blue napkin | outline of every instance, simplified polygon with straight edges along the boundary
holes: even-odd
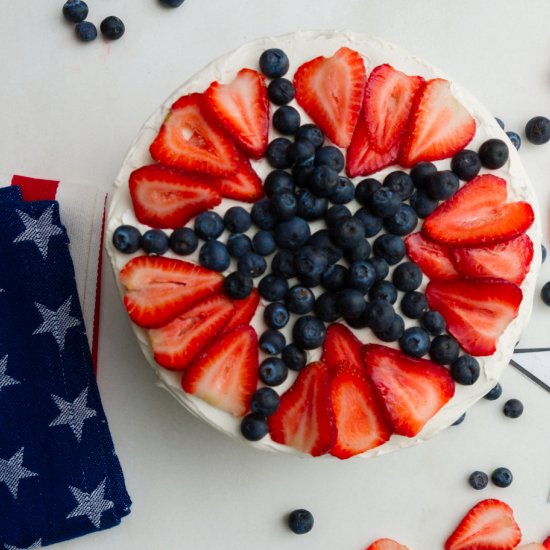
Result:
[[[60,221],[58,204],[54,201],[23,202],[16,187],[0,190],[0,352],[0,550],[37,548],[115,526],[130,512],[131,501],[127,493],[121,468],[115,452],[93,373],[92,361],[78,298],[67,234]]]

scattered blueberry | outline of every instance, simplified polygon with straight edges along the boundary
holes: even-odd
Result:
[[[371,213],[382,218],[389,217],[395,214],[400,206],[401,200],[398,194],[385,187],[381,187],[381,188],[371,193],[367,200],[367,205],[370,209]]]
[[[513,480],[513,476],[511,471],[507,468],[503,467],[498,467],[500,468],[495,469],[491,475],[491,479],[494,484],[498,487],[503,488],[510,486]]]
[[[234,206],[227,210],[223,218],[223,222],[226,229],[232,233],[245,233],[251,226],[252,222],[250,214],[243,208],[239,206]]]
[[[85,42],[89,42],[95,40],[97,37],[97,30],[96,26],[92,23],[88,21],[81,21],[75,25],[75,32],[78,39]]]
[[[543,286],[541,290],[541,298],[546,305],[550,306],[550,282],[546,282]]]
[[[370,256],[371,252],[371,245],[365,238],[354,247],[345,249],[344,255],[349,262],[356,262],[363,261],[367,260]],[[375,274],[376,277],[376,271]]]
[[[400,347],[403,352],[412,357],[419,358],[428,353],[430,346],[430,337],[427,331],[420,327],[412,327],[405,330],[399,340]]]
[[[262,278],[258,286],[259,292],[262,297],[268,301],[272,302],[284,299],[285,296],[288,290],[288,283],[286,279],[277,275],[270,274]]]
[[[166,234],[161,229],[150,229],[143,234],[141,238],[141,247],[146,254],[163,255],[168,251],[169,245],[169,240]]]
[[[428,303],[425,295],[417,291],[406,292],[401,300],[400,305],[401,310],[406,317],[413,319],[419,319],[428,309]]]
[[[294,277],[296,273],[294,265],[294,254],[289,250],[284,249],[278,251],[275,255],[272,260],[271,267],[273,274],[277,275],[283,278],[288,279]]]
[[[326,225],[329,229],[334,226],[338,225],[341,220],[348,217],[351,217],[351,212],[346,206],[342,205],[334,205],[327,210],[325,214],[325,221]]]
[[[328,166],[322,165],[314,168],[308,180],[309,189],[315,194],[320,197],[328,197],[332,195],[338,185],[338,181],[339,177],[337,172]]]
[[[474,471],[469,477],[469,483],[472,488],[476,490],[481,490],[487,487],[489,479],[487,473],[479,471]]]
[[[266,230],[261,230],[255,234],[252,240],[253,248],[255,252],[263,256],[267,256],[273,253],[276,248],[276,244],[272,233]]]
[[[489,139],[482,144],[479,150],[479,156],[483,166],[490,169],[498,169],[505,165],[509,156],[509,149],[505,142],[499,139]]]
[[[224,224],[222,218],[215,211],[204,211],[195,218],[194,227],[195,232],[199,238],[206,240],[215,239],[223,233],[224,229]]]
[[[171,8],[175,8],[180,6],[183,4],[184,0],[160,0],[160,3],[165,6]]]
[[[432,336],[436,336],[440,334],[444,331],[446,327],[446,323],[444,318],[439,312],[435,311],[427,311],[420,316],[420,322],[421,326],[427,330]]]
[[[296,250],[305,244],[311,235],[309,224],[303,219],[299,217],[295,217],[291,219],[278,224],[274,232],[275,241],[280,248],[292,250]]]
[[[291,512],[288,518],[288,525],[291,531],[292,531],[296,534],[303,534],[308,533],[312,529],[314,524],[314,520],[313,515],[309,511],[302,509],[298,509]]]
[[[298,211],[298,206],[296,198],[293,194],[287,193],[273,195],[270,200],[271,210],[272,213],[278,221],[285,221],[294,217]]]
[[[68,22],[74,23],[78,23],[85,20],[88,14],[88,7],[86,3],[82,0],[68,0],[63,7],[63,15]]]
[[[297,198],[298,216],[306,220],[311,221],[319,219],[323,217],[327,211],[328,207],[328,202],[327,198],[317,196],[311,191],[305,188],[301,188],[296,192]]]
[[[300,126],[296,132],[295,137],[297,139],[306,139],[312,143],[316,149],[322,146],[324,142],[324,135],[320,128],[313,124],[305,124]]]
[[[287,154],[289,162],[294,165],[310,165],[313,161],[315,154],[315,148],[309,140],[303,139],[298,139],[290,145],[287,151]]]
[[[331,227],[330,231],[330,235],[334,243],[338,246],[344,249],[351,248],[358,245],[358,243],[365,239],[365,232],[364,227],[361,221],[354,217],[343,218],[336,226]]]
[[[287,79],[279,77],[271,81],[267,88],[268,97],[271,102],[277,105],[284,105],[290,102],[295,97],[295,89],[293,83]]]
[[[252,251],[252,243],[250,239],[247,235],[237,233],[230,235],[227,241],[227,249],[230,255],[235,258],[239,258],[248,253]]]
[[[295,285],[289,289],[285,297],[285,303],[288,310],[294,313],[301,314],[310,313],[313,309],[315,301],[315,297],[313,293],[309,288],[299,285]]]
[[[345,165],[344,155],[342,153],[339,149],[333,146],[325,146],[318,149],[316,153],[314,162],[315,166],[327,166],[337,172],[342,171]]]
[[[480,373],[480,366],[477,360],[473,357],[469,355],[463,355],[451,364],[450,373],[456,383],[463,385],[472,385],[478,380]]]
[[[465,149],[455,154],[451,162],[451,169],[461,180],[468,181],[476,177],[481,169],[482,165],[480,157],[476,151]]]
[[[512,131],[505,132],[517,151],[518,150],[519,150],[521,146],[521,138],[517,133]]]
[[[112,40],[116,40],[120,39],[123,35],[125,31],[125,26],[121,19],[115,16],[108,16],[101,22],[100,27],[101,32],[103,36],[107,39]]]
[[[260,229],[269,230],[273,229],[276,224],[276,219],[274,215],[271,210],[271,206],[270,199],[265,198],[256,202],[253,206],[251,212],[251,217],[253,221]]]
[[[273,115],[272,122],[275,129],[281,133],[288,135],[293,134],[299,129],[301,117],[299,113],[294,107],[287,105],[283,105],[277,109]]]
[[[501,129],[505,130],[505,125],[503,121],[500,118],[496,117],[495,118],[496,122],[497,122]]]
[[[328,267],[322,275],[321,278],[321,283],[326,290],[333,292],[343,289],[346,283],[347,277],[347,269],[343,266],[339,264],[335,264]]]
[[[395,269],[392,275],[393,282],[397,289],[406,292],[416,290],[422,282],[422,272],[419,266],[412,262],[401,262]]]
[[[293,193],[295,188],[294,182],[290,174],[283,170],[277,169],[270,172],[267,176],[264,182],[264,191],[268,197],[281,193]]]
[[[381,280],[385,279],[389,272],[389,266],[388,262],[384,259],[377,256],[375,256],[370,259],[371,263],[375,269],[377,276],[377,280]]]
[[[525,128],[525,133],[528,140],[532,143],[538,145],[546,143],[550,140],[550,121],[548,118],[541,116],[537,116],[528,121]]]
[[[121,225],[113,233],[112,241],[115,248],[120,252],[127,254],[132,254],[139,250],[141,243],[141,233],[136,227],[128,225]]]
[[[462,424],[464,421],[466,417],[466,413],[463,413],[459,418],[452,423],[452,426],[456,426]]]
[[[368,178],[360,181],[357,185],[355,189],[355,198],[360,204],[364,206],[368,204],[368,200],[370,196],[376,191],[381,188],[381,183],[377,180],[372,178]]]
[[[255,278],[262,275],[265,271],[267,267],[266,259],[262,256],[253,252],[248,252],[239,258],[237,263],[239,272],[248,277]]]
[[[410,200],[410,204],[420,218],[425,218],[431,214],[435,209],[438,205],[438,201],[430,197],[426,191],[421,189],[414,193]]]
[[[328,258],[326,253],[322,250],[308,246],[304,246],[295,253],[295,264],[297,277],[302,283],[308,286],[316,286],[320,284],[322,274],[328,266]]]
[[[182,227],[174,230],[170,236],[169,241],[169,245],[173,252],[179,255],[188,255],[193,253],[198,248],[198,237],[192,229],[187,227]]]
[[[336,321],[341,316],[340,313],[339,302],[337,294],[330,292],[325,292],[316,299],[314,307],[315,315],[323,321],[328,323]]]
[[[437,172],[429,177],[426,182],[425,190],[432,199],[439,200],[444,200],[448,199],[455,194],[459,187],[459,180],[457,176],[453,171],[447,170],[443,170]]]
[[[299,348],[296,344],[292,343],[284,347],[281,355],[282,359],[285,363],[289,369],[296,371],[302,370],[305,366],[307,362],[307,354],[304,350]]]
[[[524,407],[521,401],[517,399],[509,399],[504,405],[503,409],[504,415],[510,418],[514,419],[519,417],[523,414]]]
[[[221,272],[226,270],[230,264],[230,257],[226,246],[220,242],[215,240],[210,240],[205,243],[202,246],[199,253],[199,261],[200,265],[206,268]]]
[[[260,57],[259,62],[260,69],[264,75],[270,78],[278,78],[285,75],[289,68],[289,60],[285,52],[277,48],[271,48],[263,52]]]
[[[315,317],[307,315],[298,319],[294,325],[292,333],[294,342],[301,348],[308,350],[315,349],[322,345],[326,337],[326,329],[324,323]]]
[[[544,263],[546,259],[547,255],[547,250],[545,246],[543,245],[541,245],[541,255],[542,255],[541,259],[541,263]]]
[[[401,201],[408,199],[412,194],[414,186],[412,178],[406,172],[400,171],[394,171],[387,175],[383,181],[383,186],[396,194]]]
[[[266,416],[270,416],[276,412],[280,403],[280,398],[276,391],[269,387],[262,387],[254,393],[251,399],[251,405],[250,405],[252,413],[260,414]]]
[[[265,322],[270,328],[275,329],[280,329],[284,327],[288,323],[289,319],[289,313],[287,309],[283,303],[277,302],[268,304],[264,310],[263,317]]]
[[[252,413],[254,414],[249,414],[242,419],[240,428],[243,436],[250,441],[258,441],[267,435],[268,431],[268,426],[266,418],[264,415]]]
[[[328,265],[334,264],[343,257],[343,251],[332,242],[328,229],[322,229],[312,234],[306,244],[313,248],[321,251],[326,255],[327,259]]]
[[[418,215],[412,207],[406,204],[401,204],[395,214],[389,217],[385,218],[383,222],[386,229],[389,233],[400,236],[408,235],[410,233],[415,229],[418,222]]]
[[[286,340],[284,335],[277,330],[273,329],[268,329],[260,336],[259,341],[259,346],[261,350],[265,353],[269,355],[278,355],[282,351],[286,344]]]
[[[371,300],[375,300],[379,299],[384,300],[393,305],[396,301],[398,296],[397,289],[392,282],[383,280],[378,280],[372,287],[369,292],[369,297]]]
[[[499,398],[502,394],[502,388],[499,382],[483,397],[489,401],[493,401]]]
[[[404,257],[406,253],[405,245],[402,239],[395,235],[389,234],[385,234],[376,238],[373,245],[373,251],[375,255],[387,261],[391,265],[398,264]]]
[[[445,365],[450,364],[456,361],[459,355],[460,348],[457,342],[453,337],[446,335],[439,335],[434,338],[430,347],[430,357],[434,362]]]
[[[266,158],[268,162],[273,168],[282,169],[288,168],[292,165],[288,158],[288,149],[292,143],[288,138],[279,137],[271,141],[268,146],[266,152]]]
[[[239,272],[233,272],[226,277],[224,281],[224,288],[229,297],[236,300],[240,300],[249,296],[253,289],[253,282],[252,277],[246,276]]]
[[[345,176],[339,176],[337,185],[334,191],[330,196],[330,201],[335,204],[339,205],[344,204],[351,202],[354,198],[355,194],[355,188],[353,183],[350,179]]]
[[[398,314],[394,314],[390,327],[384,330],[379,330],[373,329],[376,336],[381,340],[385,342],[392,342],[400,339],[403,334],[405,329],[403,320]]]
[[[366,307],[364,315],[364,319],[367,326],[377,333],[390,330],[395,321],[396,314],[391,304],[385,300],[380,299],[376,299],[369,302]]]
[[[359,290],[362,294],[366,294],[370,289],[376,280],[376,272],[370,261],[355,261],[350,266],[347,275],[347,287]]]
[[[429,177],[437,172],[437,169],[435,165],[429,162],[419,162],[411,169],[410,176],[412,180],[415,187],[420,190],[425,188],[426,182]]]

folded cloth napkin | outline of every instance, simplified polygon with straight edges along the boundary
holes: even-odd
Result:
[[[18,188],[0,188],[0,257],[2,261],[0,271],[0,549],[37,548],[117,525],[130,510],[130,501],[102,407],[93,371],[91,355],[78,295],[67,233],[61,222],[58,203],[54,201],[24,202]]]

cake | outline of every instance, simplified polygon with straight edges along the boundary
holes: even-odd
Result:
[[[161,385],[188,410],[214,427],[260,449],[308,456],[377,456],[430,438],[456,421],[496,384],[530,315],[542,249],[536,197],[516,152],[493,116],[470,94],[439,70],[390,43],[351,32],[308,31],[254,41],[208,65],[177,89],[146,122],[125,159],[115,183],[106,228],[107,248],[137,341]],[[409,289],[409,308],[417,307],[414,289],[426,294],[430,308],[446,318],[446,329],[430,357],[390,338],[379,338],[392,332],[401,336],[404,327],[379,328],[378,337],[364,324],[374,326],[388,313],[385,304],[361,314],[361,321],[337,319],[327,323],[327,336],[307,351],[307,367],[272,385],[281,398],[281,407],[264,422],[270,431],[248,442],[242,435],[242,417],[248,418],[250,397],[260,385],[257,366],[268,356],[258,348],[258,336],[266,331],[265,311],[269,303],[257,290],[232,305],[222,289],[229,287],[218,272],[199,263],[199,249],[184,257],[170,250],[161,256],[145,255],[142,249],[123,254],[112,242],[119,226],[137,227],[142,233],[154,226],[168,233],[181,225],[193,228],[195,217],[203,211],[216,211],[222,217],[233,206],[249,210],[262,201],[263,184],[282,153],[274,144],[281,135],[270,122],[277,105],[268,104],[266,86],[271,81],[260,73],[259,60],[263,52],[276,48],[285,52],[290,64],[284,77],[294,82],[296,97],[289,102],[300,114],[301,124],[315,123],[325,134],[324,146],[336,146],[346,155],[345,172],[356,185],[369,177],[383,182],[400,204],[412,204],[397,175],[431,161],[440,175],[429,192],[416,188],[412,207],[368,239],[375,252],[388,253],[385,241],[373,242],[384,234],[398,234],[407,256],[393,262],[388,278],[396,281],[395,268],[411,261],[423,271],[419,288],[409,281],[417,272],[410,267],[400,269],[400,288]],[[483,166],[473,166],[464,150],[478,151],[494,146]],[[291,313],[290,320],[281,330],[290,344],[297,333],[298,315]],[[306,221],[311,234],[326,228],[324,218]],[[326,289],[300,274],[317,298]],[[353,223],[331,230],[346,239],[354,230]],[[348,247],[347,257],[361,257],[362,242]],[[345,204],[353,213],[366,207],[355,198]],[[322,177],[311,185],[322,196],[326,182]],[[450,369],[445,354],[465,357]],[[405,329],[419,326],[418,318],[404,318]],[[278,246],[294,227],[280,229]],[[137,297],[145,302],[152,297],[155,306],[143,308]],[[216,390],[215,377],[224,377],[223,388]],[[237,270],[234,257],[224,277]],[[246,119],[241,113],[253,110],[257,118]],[[186,339],[189,326],[196,326],[198,332]],[[411,215],[415,227],[402,229]],[[151,284],[151,277],[164,277],[164,282]],[[300,160],[301,151],[295,146],[291,154]],[[403,291],[394,305],[396,312],[401,306]],[[308,329],[302,316],[300,334]],[[173,346],[178,346],[178,359],[174,361]],[[507,150],[501,163],[502,142]],[[200,128],[209,130],[207,142]],[[276,126],[288,124],[283,116]],[[272,305],[269,315],[279,314]]]

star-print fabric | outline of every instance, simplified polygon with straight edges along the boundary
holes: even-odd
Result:
[[[16,187],[0,190],[0,364],[0,550],[34,549],[117,525],[130,511],[130,501],[102,407],[94,376],[90,351],[78,298],[66,231],[60,221],[58,204],[53,201],[23,202]]]

